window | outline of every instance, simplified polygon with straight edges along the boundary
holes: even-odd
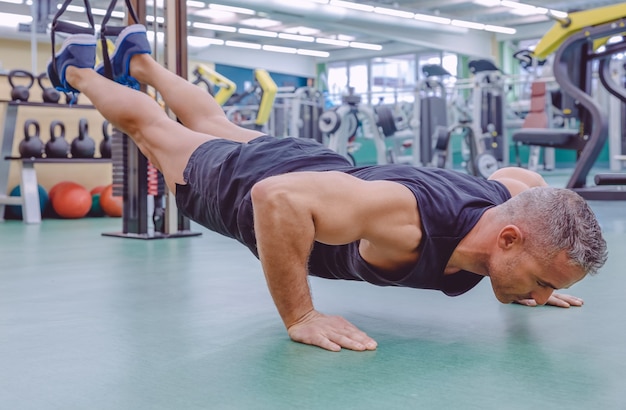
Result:
[[[413,54],[409,55],[401,55],[388,57],[374,58],[371,63],[371,82],[372,104],[382,103],[387,104],[391,104],[400,101],[413,101],[413,88],[415,84],[415,59]]]
[[[349,86],[354,88],[354,93],[358,95],[363,95],[367,94],[368,90],[368,69],[366,61],[361,61],[357,62],[351,62],[349,66]]]
[[[327,79],[328,85],[329,98],[332,103],[336,105],[341,104],[341,95],[347,91],[348,81],[347,62],[341,62],[329,63],[327,69],[328,75]]]

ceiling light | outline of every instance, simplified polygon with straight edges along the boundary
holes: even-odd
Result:
[[[0,2],[16,4],[22,4],[22,0],[0,0]],[[59,6],[56,8],[60,8],[60,4]],[[5,14],[10,14],[8,13],[2,13]]]
[[[301,55],[319,57],[325,58],[329,57],[330,53],[323,51],[314,50],[302,49],[297,49],[297,54]]]
[[[333,6],[341,7],[356,10],[370,12],[374,10],[375,8],[376,7],[368,5],[364,5],[357,3],[339,0],[331,0],[329,4]]]
[[[199,48],[206,47],[212,45],[223,45],[225,41],[218,39],[210,38],[194,36],[187,36],[187,42],[189,46]]]
[[[281,53],[294,54],[297,52],[297,48],[279,46],[269,45],[263,45],[262,49],[265,51],[279,52]]]
[[[374,12],[378,14],[388,15],[391,16],[405,18],[413,18],[415,13],[400,10],[380,7],[375,7]]]
[[[68,5],[66,9],[68,11],[72,12],[83,13],[85,12],[85,8],[84,6]]]
[[[352,41],[356,39],[354,38],[356,37],[347,35],[342,34],[338,34],[336,39],[348,41]]]
[[[366,43],[360,42],[356,42],[352,41],[354,42],[350,42],[349,46],[353,48],[365,49],[370,50],[380,51],[383,47],[381,45]]]
[[[237,17],[236,13],[220,10],[216,10],[205,8],[199,10],[191,13],[194,15],[209,18],[215,20],[220,20],[224,21],[231,20],[235,19]]]
[[[186,3],[187,7],[204,8],[208,5],[207,4],[203,2],[199,1],[189,0]]]
[[[244,28],[240,28],[239,27],[238,32],[242,34],[258,36],[274,38],[278,36],[279,35],[275,32],[270,31],[253,29]]]
[[[482,30],[485,26],[484,24],[466,21],[462,20],[459,20],[453,19],[450,24],[459,27],[474,29]]]
[[[329,0],[308,0],[308,1],[321,4],[328,4],[329,2]]]
[[[251,18],[249,19],[245,19],[240,21],[241,24],[258,28],[266,28],[282,24],[280,21],[270,19],[262,18]]]
[[[321,31],[319,30],[320,29],[303,26],[295,26],[297,27],[292,27],[284,30],[284,32],[293,34],[308,35],[312,35],[317,34]]]
[[[503,0],[499,3],[503,6],[518,10],[525,10],[529,12],[535,12],[536,8],[535,6],[514,1],[507,0]]]
[[[507,11],[510,13],[519,16],[527,16],[539,14],[536,10],[532,9],[521,8],[519,9],[512,9]]]
[[[473,0],[473,3],[487,7],[491,7],[500,5],[500,0]]]
[[[546,8],[518,2],[509,0],[501,0],[499,5],[506,7],[511,8],[510,13],[523,16],[533,15],[537,14],[541,14],[545,15],[553,11]],[[561,18],[567,17],[567,13],[560,12],[558,13],[562,13],[562,16],[556,16]],[[484,0],[473,0],[476,1],[486,1]]]
[[[5,27],[13,27],[17,28],[20,23],[27,24],[32,22],[32,17],[30,16],[13,14],[9,13],[0,13],[0,26]]]
[[[232,32],[236,32],[237,30],[235,27],[213,24],[197,22],[193,22],[192,25],[193,27],[197,28],[210,30],[217,31]]]
[[[350,45],[349,41],[343,40],[334,39],[322,38],[316,38],[316,42],[320,44],[335,45],[333,46],[347,47]]]
[[[451,20],[452,19],[435,16],[420,14],[416,13],[414,16],[414,19],[422,21],[435,23],[442,24],[450,24]]]
[[[273,0],[280,5],[282,4],[286,5],[290,7],[296,7],[302,11],[305,9],[309,10],[313,10],[317,7],[308,0]]]
[[[284,39],[298,41],[307,42],[311,42],[315,41],[315,38],[311,36],[306,36],[287,33],[279,33],[278,36],[279,38]]]
[[[260,44],[244,42],[236,41],[230,41],[230,40],[225,42],[225,45],[228,46],[243,48],[252,49],[261,49],[261,45]]]
[[[512,28],[499,26],[489,25],[485,25],[484,30],[487,31],[500,33],[507,34],[514,34],[516,33],[516,29]]]
[[[254,15],[257,13],[253,10],[245,8],[230,6],[212,3],[208,5],[210,9],[230,12],[239,14]]]

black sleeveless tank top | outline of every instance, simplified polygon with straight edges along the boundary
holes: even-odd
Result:
[[[456,296],[466,292],[476,285],[483,277],[466,271],[460,271],[454,274],[444,275],[444,271],[450,257],[458,244],[474,226],[486,210],[509,199],[511,193],[499,182],[480,179],[455,171],[436,168],[417,168],[406,165],[385,165],[359,168],[344,171],[356,177],[368,180],[386,180],[399,183],[407,187],[415,196],[422,223],[422,237],[419,249],[419,259],[414,267],[406,271],[391,275],[379,271],[360,257],[357,242],[339,246],[332,246],[316,243],[310,258],[310,271],[312,275],[333,279],[361,280],[380,286],[397,286],[440,290],[450,296]]]
[[[358,249],[359,241],[337,247],[315,242],[309,261],[309,273],[314,276],[332,279],[359,280],[382,286],[398,286],[440,290],[451,296],[459,295],[474,287],[483,277],[463,270],[451,275],[443,274],[448,261],[457,245],[472,228],[487,209],[510,199],[509,191],[499,182],[479,179],[456,171],[436,168],[417,168],[407,165],[389,165],[354,167],[343,157],[311,140],[285,138],[281,139],[265,136],[244,144],[223,140],[213,140],[202,145],[192,155],[183,175],[188,184],[177,186],[176,201],[182,213],[207,228],[237,240],[247,246],[258,258],[253,223],[253,216],[250,189],[256,182],[269,176],[301,171],[340,171],[365,180],[388,180],[404,185],[415,195],[422,222],[422,240],[419,250],[420,258],[412,269],[391,276],[377,270],[361,258]]]

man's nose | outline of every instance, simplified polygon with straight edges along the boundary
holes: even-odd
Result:
[[[553,293],[553,289],[547,288],[541,288],[541,289],[533,291],[531,294],[532,298],[536,301],[537,304],[541,305],[545,305],[552,294]]]

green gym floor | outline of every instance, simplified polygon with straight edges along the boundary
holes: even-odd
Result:
[[[606,234],[611,257],[600,273],[577,284],[569,292],[585,299],[585,307],[566,309],[498,304],[486,279],[465,296],[450,298],[433,291],[376,287],[361,283],[311,279],[315,303],[322,312],[342,315],[379,341],[377,352],[334,352],[290,342],[270,298],[259,263],[244,247],[192,224],[192,229],[203,234],[197,237],[146,241],[101,236],[121,229],[121,219],[44,220],[41,225],[26,225],[18,221],[0,222],[0,409],[14,410],[85,409],[151,409],[524,409],[547,408],[578,409],[626,409],[626,202],[591,202]]]

